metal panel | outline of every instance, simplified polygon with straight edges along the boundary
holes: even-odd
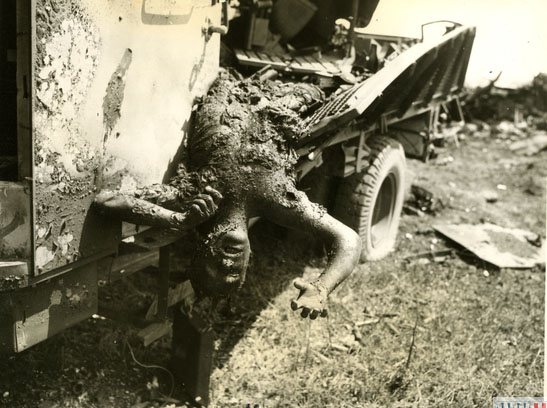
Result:
[[[16,17],[17,23],[17,124],[18,164],[18,179],[22,181],[26,178],[32,178],[32,132],[33,88],[33,82],[34,74],[32,66],[35,34],[34,17],[35,0],[17,1]]]
[[[214,33],[209,39],[202,29],[220,22],[220,3],[212,7],[210,1],[196,0],[184,2],[153,0],[124,2],[101,0],[73,0],[69,9],[62,0],[37,0],[36,92],[34,118],[34,167],[36,222],[36,256],[40,255],[35,272],[39,274],[109,248],[114,248],[119,236],[119,223],[100,219],[89,209],[96,191],[107,188],[130,192],[139,186],[162,182],[169,178],[178,155],[184,150],[183,141],[188,131],[192,105],[195,98],[205,93],[218,71],[219,35]]]
[[[93,262],[62,277],[55,278],[48,282],[14,292],[11,301],[12,306],[15,347],[15,352],[20,352],[91,316],[97,312],[98,302],[97,273],[97,263]]]
[[[24,183],[18,183],[0,182],[0,291],[25,286],[28,281],[28,270],[27,263],[30,259],[32,222],[30,204],[31,200],[30,195],[30,190]]]
[[[427,96],[431,99],[445,74],[449,73],[446,66],[452,58],[460,55],[463,75],[467,66],[468,57],[475,33],[475,27],[459,27],[434,42],[423,42],[413,46],[391,61],[374,75],[333,99],[315,112],[308,120],[311,130],[311,136],[301,140],[301,146],[324,134],[337,129],[362,115],[369,125],[375,122],[386,110],[399,108],[393,102],[401,103],[398,96],[401,92],[402,87],[412,89],[403,107],[405,111],[409,108],[413,96],[419,100],[420,96],[415,92],[423,90],[423,96]],[[459,47],[465,47],[465,51],[461,53],[453,45],[457,39]],[[463,77],[461,72],[458,77],[458,83],[459,87],[463,86]],[[419,71],[422,75],[414,76],[415,71]],[[443,57],[441,61],[434,61],[439,56]],[[435,69],[440,69],[439,73],[435,76]],[[401,110],[400,117],[405,114]],[[442,97],[448,98],[449,94]]]

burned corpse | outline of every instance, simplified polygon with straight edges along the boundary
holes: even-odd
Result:
[[[280,225],[309,232],[320,238],[328,249],[329,259],[326,269],[315,282],[296,279],[293,285],[301,291],[291,305],[293,309],[301,309],[302,316],[314,318],[326,315],[326,299],[329,293],[352,272],[359,258],[360,240],[356,233],[329,215],[322,207],[309,201],[306,195],[296,188],[295,167],[297,156],[291,146],[307,132],[302,117],[310,107],[323,99],[322,92],[313,85],[239,79],[227,71],[222,71],[198,106],[194,129],[187,143],[187,157],[181,163],[169,186],[154,186],[140,190],[135,197],[123,197],[111,192],[103,192],[97,198],[98,205],[109,213],[130,221],[184,230],[194,228],[199,237],[191,268],[193,284],[204,292],[218,294],[229,293],[243,284],[249,261],[250,249],[247,225],[251,217],[262,217]]]

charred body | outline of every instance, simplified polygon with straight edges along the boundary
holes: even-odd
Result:
[[[223,70],[199,105],[196,115],[194,131],[187,142],[187,157],[180,163],[177,173],[168,186],[154,186],[141,190],[133,197],[121,196],[112,192],[102,192],[95,201],[103,211],[119,218],[138,223],[186,230],[195,228],[198,238],[191,269],[193,283],[202,292],[219,295],[229,293],[243,284],[251,253],[247,227],[250,217],[263,217],[283,226],[310,232],[321,238],[328,249],[329,257],[328,265],[318,281],[311,283],[300,281],[294,283],[301,293],[291,306],[295,309],[302,309],[302,316],[314,318],[326,314],[325,301],[328,294],[351,273],[358,261],[360,250],[360,239],[356,233],[329,215],[323,207],[309,201],[305,194],[296,188],[295,165],[298,157],[292,147],[306,132],[304,117],[310,107],[325,97],[320,89],[310,84],[286,84],[279,82],[242,79],[230,72]]]

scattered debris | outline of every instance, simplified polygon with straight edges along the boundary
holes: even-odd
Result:
[[[540,196],[542,193],[543,180],[539,177],[538,176],[530,175],[528,179],[526,180],[525,185],[524,192],[530,195],[535,196]]]
[[[451,155],[445,157],[437,159],[435,163],[438,165],[447,165],[454,162],[454,160],[453,156],[449,156]],[[455,139],[453,140],[458,140],[456,139]]]
[[[517,141],[516,141],[509,146],[510,150],[516,153],[527,156],[531,156],[536,154],[543,150],[547,149],[547,131],[538,131],[535,135],[529,138]]]
[[[332,349],[343,352],[347,353],[350,349],[347,347],[343,345],[335,343],[332,343],[331,346]]]
[[[454,249],[443,248],[438,250],[432,251],[423,252],[409,255],[403,258],[406,262],[407,261],[418,259],[429,259],[434,262],[439,263],[443,262],[450,256],[454,254]]]
[[[502,121],[494,128],[499,138],[504,139],[510,138],[512,136],[524,137],[525,135],[524,129],[526,129],[527,125],[525,122],[521,122],[518,124],[508,121]]]
[[[357,322],[354,324],[358,327],[363,327],[361,326],[376,324],[381,320],[379,316],[378,318],[373,318],[362,321]]]
[[[421,217],[422,217],[426,214],[420,210],[416,208],[410,204],[404,204],[403,207],[404,212],[409,215],[415,215]]]
[[[498,194],[494,191],[490,190],[484,190],[482,194],[484,198],[487,203],[493,203],[497,202],[499,198]]]
[[[397,336],[401,333],[400,332],[393,324],[388,321],[384,320],[384,323],[392,333],[392,334]]]
[[[473,91],[464,98],[464,108],[468,118],[475,120],[491,120],[504,121],[515,124],[525,123],[529,126],[547,130],[547,74],[539,74],[534,79],[531,84],[517,89],[512,89],[497,87],[494,81],[486,87]],[[505,124],[501,126],[507,126],[506,122]]]
[[[477,225],[464,224],[456,225],[437,225],[433,228],[443,235],[464,247],[481,259],[494,265],[500,268],[531,268],[539,264],[544,263],[545,257],[545,247],[538,249],[536,245],[529,244],[530,238],[534,241],[541,238],[535,234],[525,230],[508,228],[501,227],[493,224],[486,223]]]
[[[404,205],[404,209],[407,214],[422,216],[425,214],[430,214],[435,215],[440,209],[444,208],[444,205],[440,199],[436,199],[430,191],[422,187],[412,184],[409,198]]]

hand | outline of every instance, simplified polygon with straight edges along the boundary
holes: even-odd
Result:
[[[319,316],[326,317],[328,313],[326,308],[327,290],[320,282],[312,283],[307,282],[301,278],[296,278],[293,283],[296,288],[300,290],[300,293],[297,298],[291,301],[291,306],[292,310],[302,309],[301,315],[304,319],[309,316],[311,320],[315,319]]]
[[[197,225],[205,221],[214,215],[222,198],[222,194],[208,185],[205,189],[205,193],[199,194],[193,198],[188,203],[188,218],[192,224]]]

